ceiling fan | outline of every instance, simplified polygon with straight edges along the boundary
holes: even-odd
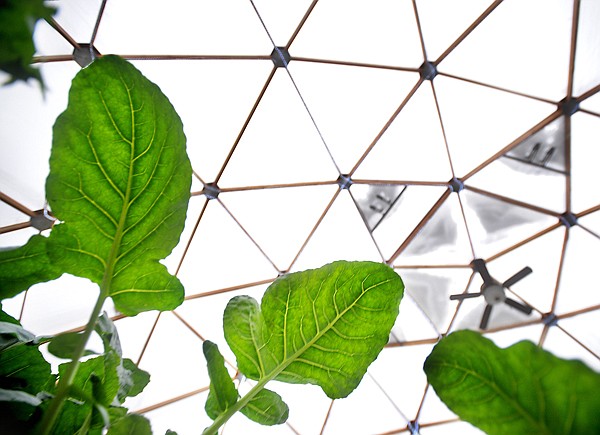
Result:
[[[475,259],[471,264],[472,269],[479,273],[483,280],[480,292],[456,294],[450,296],[450,300],[461,300],[478,297],[483,295],[486,304],[480,324],[480,329],[486,329],[488,325],[492,309],[497,304],[503,303],[526,314],[531,314],[532,308],[506,296],[505,289],[513,285],[531,273],[532,269],[529,267],[525,267],[502,283],[496,280],[491,276],[483,259]]]

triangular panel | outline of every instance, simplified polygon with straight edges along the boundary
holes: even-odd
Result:
[[[464,206],[466,221],[473,241],[475,253],[477,257],[485,258],[504,250],[547,228],[556,223],[556,217],[548,214],[541,213],[535,210],[501,200],[476,192],[465,189],[459,193]]]
[[[188,296],[250,282],[263,280],[277,275],[278,271],[274,267],[259,249],[247,236],[240,227],[219,203],[213,200],[209,205],[195,233],[187,254],[194,261],[186,261],[181,268],[178,276],[184,285]]]
[[[341,191],[333,204],[302,251],[297,261],[293,266],[293,270],[302,270],[317,267],[336,260],[359,260],[382,261],[382,258],[348,192]]]
[[[473,257],[473,252],[457,196],[450,195],[425,224],[397,258],[394,264],[399,265],[415,265],[420,264],[441,265],[469,264]]]
[[[108,2],[105,9],[95,45],[101,53],[131,53],[151,55],[180,54],[227,55],[269,54],[272,50],[273,46],[257,15],[250,2],[200,2],[193,0],[179,0],[170,2],[168,7],[156,4],[150,5],[143,1],[132,1],[125,3]],[[178,23],[174,26],[169,26],[169,36],[159,29],[167,23]],[[232,33],[239,37],[231,38]]]
[[[445,182],[451,179],[453,175],[450,167],[448,155],[432,89],[429,83],[424,83],[418,89],[385,132],[354,174],[355,178],[361,179],[384,180],[435,181]]]
[[[277,266],[280,271],[287,269],[327,206],[339,186],[310,186],[275,189],[264,189],[240,192],[225,192],[219,197],[240,223],[262,248]],[[277,227],[277,231],[272,230]]]
[[[598,163],[600,160],[600,117],[579,112],[573,115],[571,119],[571,155],[572,169],[571,173],[572,187],[571,203],[573,211],[577,213],[600,204],[600,189],[590,189],[590,186],[600,186],[600,172],[598,169]]]
[[[220,181],[220,187],[237,186],[283,184],[312,181],[335,180],[340,175],[331,159],[326,146],[287,73],[284,69],[280,68],[276,73],[226,168]]]
[[[418,74],[385,69],[303,62],[292,62],[289,69],[299,90],[342,173],[349,173],[370,144],[384,126],[418,80]]]
[[[556,106],[494,89],[439,75],[434,80],[434,84],[454,170],[456,177],[461,178],[508,145],[533,126],[555,111]]]
[[[444,0],[429,0],[417,2],[417,9],[422,30],[424,42],[428,60],[433,61],[437,60],[441,54],[451,46],[456,40],[484,11],[493,0],[482,1],[478,0],[455,0],[451,2]]]
[[[523,2],[502,2],[439,66],[440,71],[532,95],[557,101],[563,98],[566,92],[571,29],[573,7],[571,2],[550,2],[542,0]],[[543,19],[531,19],[539,15],[543,11]]]
[[[353,62],[400,66],[418,68],[424,61],[412,3],[406,0],[386,0],[373,3],[339,0],[318,2],[298,36],[290,48],[291,52],[296,56]],[[335,23],[336,32],[330,31],[331,23]],[[369,26],[375,22],[378,26]]]

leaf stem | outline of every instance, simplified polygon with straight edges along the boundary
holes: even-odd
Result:
[[[266,384],[276,376],[271,375],[263,378],[251,389],[232,406],[216,418],[210,426],[204,429],[203,435],[213,435],[217,433],[218,429],[230,419],[234,414],[240,410],[259,392],[264,388]],[[276,375],[280,371],[277,371]]]
[[[65,374],[59,378],[56,393],[44,415],[39,427],[39,433],[43,435],[50,434],[64,403],[67,398],[80,364],[80,360],[83,356],[88,341],[95,328],[97,321],[107,296],[107,291],[101,289],[100,293],[88,322],[83,332],[79,343],[66,370]]]

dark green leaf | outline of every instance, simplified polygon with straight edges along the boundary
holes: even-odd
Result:
[[[165,432],[165,435],[177,435],[177,432],[173,431],[169,429]]]
[[[600,374],[596,373],[579,361],[560,359],[530,342],[522,341],[504,349],[499,348],[490,340],[473,331],[459,331],[451,334],[439,342],[425,362],[424,368],[429,381],[442,401],[462,419],[475,425],[490,434],[600,434]]]
[[[27,345],[11,346],[5,349],[0,352],[0,388],[15,390],[20,390],[36,396],[41,391],[53,392],[54,387],[55,377],[51,372],[51,365],[44,359],[37,346]]]
[[[232,380],[225,366],[224,359],[219,350],[216,344],[206,340],[203,344],[203,351],[206,359],[210,381],[210,388],[205,407],[206,412],[209,417],[214,420],[222,413],[237,402],[238,398],[238,393]]]
[[[320,386],[331,399],[345,397],[353,391],[389,339],[389,334],[398,314],[404,286],[399,276],[386,264],[367,262],[342,262],[333,263],[318,269],[286,275],[275,281],[265,292],[260,308],[254,299],[246,296],[232,298],[227,306],[224,315],[224,331],[227,342],[236,356],[239,370],[251,379],[274,379],[294,383],[312,383]]]
[[[0,389],[0,415],[4,420],[9,413],[15,419],[21,421],[25,421],[29,419],[35,410],[42,402],[38,397],[22,391]],[[2,429],[2,425],[0,423],[0,429]],[[3,432],[7,434],[11,432]]]
[[[149,382],[150,376],[148,373],[140,369],[130,359],[121,359],[122,351],[118,332],[115,325],[105,312],[99,318],[96,327],[96,331],[100,336],[103,342],[106,355],[113,354],[114,361],[119,363],[116,366],[119,384],[117,399],[119,403],[123,403],[126,397],[132,397],[140,393]]]
[[[40,235],[33,235],[24,246],[18,248],[6,250],[0,250],[0,299],[5,299],[10,298],[20,293],[35,284],[52,280],[58,278],[62,273],[59,269],[52,264],[47,253],[47,238]]]
[[[191,167],[184,148],[186,142],[181,121],[170,103],[158,87],[149,81],[130,63],[116,56],[104,56],[80,71],[73,80],[67,109],[58,118],[54,126],[49,176],[46,185],[48,200],[55,216],[63,223],[54,226],[48,241],[50,257],[63,271],[90,279],[109,292],[118,310],[127,315],[134,315],[147,310],[171,310],[183,302],[183,286],[159,261],[169,254],[177,243],[184,224],[191,183]]]
[[[119,357],[122,356],[122,350],[117,330],[114,324],[110,318],[106,313],[102,313],[99,317],[95,327],[95,331],[99,334],[104,344],[105,352],[114,351]]]
[[[97,413],[100,406],[107,408],[112,404],[120,387],[117,369],[120,359],[113,351],[108,353],[85,361],[80,364],[71,388],[71,400],[66,401],[56,424],[53,429],[54,433],[58,434],[75,433],[82,430],[88,430],[99,419],[101,425],[103,418]],[[69,363],[59,365],[59,376],[64,376]]]
[[[126,375],[130,378],[127,384],[128,388],[124,388],[123,384],[125,383],[121,380],[121,388],[119,393],[120,399],[124,400],[127,397],[133,397],[141,393],[150,380],[150,374],[147,372],[138,368],[132,360],[126,358],[122,360],[123,365],[123,369],[127,371],[124,375],[120,374],[121,379]]]
[[[48,347],[48,351],[56,357],[66,359],[72,359],[74,353],[77,347],[81,342],[81,333],[73,332],[70,332],[62,334],[53,337],[50,341]],[[84,350],[85,357],[96,353],[90,350]]]
[[[2,351],[17,344],[32,343],[36,341],[36,336],[23,328],[17,323],[17,324],[10,322],[0,322],[0,351]]]
[[[152,434],[150,422],[143,416],[135,414],[127,414],[126,416],[116,421],[116,423],[111,425],[108,430],[107,435],[150,435]]]
[[[35,52],[33,37],[34,27],[38,19],[50,18],[55,10],[47,6],[43,0],[1,0],[0,5],[0,69],[11,75],[11,82],[18,80],[26,80],[30,78],[35,78],[41,82],[41,77],[39,71],[31,66],[32,58]]]
[[[267,389],[262,389],[240,410],[245,416],[254,421],[263,425],[278,425],[286,422],[289,414],[289,409],[287,405],[278,394]]]

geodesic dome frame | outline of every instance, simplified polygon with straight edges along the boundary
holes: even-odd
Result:
[[[257,297],[281,274],[318,266],[337,259],[381,261],[395,268],[406,283],[406,294],[389,343],[350,398],[331,402],[317,388],[280,385],[276,388],[291,407],[288,424],[268,429],[234,418],[225,428],[225,433],[462,433],[479,433],[447,410],[428,386],[421,366],[434,344],[450,330],[476,328],[502,346],[527,338],[560,356],[581,359],[596,370],[600,369],[599,292],[595,272],[600,235],[599,152],[600,122],[600,34],[594,26],[600,18],[600,8],[594,1],[455,1],[392,0],[373,2],[320,0],[282,4],[266,0],[214,2],[180,1],[168,4],[106,1],[89,2],[59,1],[55,18],[36,26],[36,59],[49,89],[44,97],[37,88],[20,83],[1,88],[2,158],[1,173],[2,246],[22,245],[31,235],[48,229],[43,191],[54,119],[65,107],[71,77],[96,56],[113,53],[130,60],[168,95],[184,123],[194,178],[186,228],[179,244],[166,263],[186,286],[186,301],[172,313],[145,313],[129,319],[107,306],[121,333],[124,353],[153,375],[149,387],[128,406],[150,418],[156,433],[169,427],[181,433],[197,433],[208,424],[202,409],[209,386],[200,344],[208,338],[225,348],[220,318],[227,300],[238,293]],[[96,289],[85,281],[63,276],[2,304],[35,333],[55,333],[80,327],[87,320]],[[506,285],[502,294],[531,310],[530,314],[505,304],[495,305],[484,325],[485,298],[449,298],[453,295],[480,293],[487,278]],[[526,267],[533,271],[520,279],[510,279]],[[234,371],[235,357],[225,354]]]

